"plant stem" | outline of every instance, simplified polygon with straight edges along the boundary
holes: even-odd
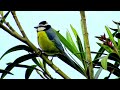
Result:
[[[92,57],[91,59],[90,47],[89,42],[87,29],[86,22],[85,12],[84,11],[80,11],[81,17],[81,24],[82,30],[84,41],[84,46],[86,54],[86,59],[89,63],[88,64],[88,69],[89,73],[88,71],[89,75],[88,78],[93,79],[94,77],[93,70]]]

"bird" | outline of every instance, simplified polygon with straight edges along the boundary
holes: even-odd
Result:
[[[80,72],[80,67],[78,63],[77,63],[68,56],[64,50],[64,49],[60,40],[55,31],[51,26],[52,25],[49,25],[47,21],[41,21],[38,26],[33,27],[36,29],[37,29],[37,34],[38,44],[44,53],[49,56],[56,56],[64,62],[71,66],[73,68]]]

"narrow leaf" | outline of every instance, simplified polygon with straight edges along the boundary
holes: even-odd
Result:
[[[6,70],[4,70],[0,69],[0,73],[5,73],[13,75],[12,73]]]
[[[85,56],[86,58],[85,54],[85,50],[84,52],[83,47],[80,39],[78,35],[77,37],[77,43],[79,50],[80,53],[79,53],[81,57],[82,62],[84,66],[85,70],[87,70],[87,64],[85,60],[86,60]]]
[[[39,69],[35,68],[34,68],[31,66],[21,64],[17,64],[13,67],[17,67],[26,68],[34,69],[40,71]],[[11,63],[7,63],[7,65],[13,64]]]
[[[45,70],[47,70],[46,65],[46,63],[43,59],[43,65]]]
[[[60,33],[56,31],[56,33],[60,40],[68,50],[72,53],[79,59],[81,58],[79,54],[76,54],[80,52],[76,51],[76,49],[63,37]]]
[[[96,43],[101,47],[102,47],[109,53],[113,53],[114,52],[109,46],[101,44],[102,43]]]
[[[18,58],[12,63],[5,68],[5,70],[9,71],[13,69],[17,64],[27,60],[30,59],[37,57],[37,55],[35,54],[29,54],[22,56]],[[5,77],[7,73],[3,73],[1,76],[1,78],[4,78]]]
[[[44,66],[43,66],[42,62],[38,62],[36,58],[32,58],[33,62],[37,65],[43,70],[44,70]]]
[[[116,61],[120,63],[120,57],[115,53],[110,53],[108,57],[108,59]]]
[[[120,77],[120,69],[114,65],[108,62],[107,63],[107,69],[110,73],[114,68],[114,72],[112,72],[113,74],[119,77]],[[101,66],[101,62],[98,62],[93,64],[97,65],[95,66]]]
[[[118,31],[118,29],[117,29],[109,28],[114,31]]]
[[[101,61],[101,64],[104,69],[107,70],[107,64],[108,54],[106,57],[105,55]]]
[[[74,35],[76,38],[77,39],[78,34],[75,28],[70,24],[70,26],[74,34]]]
[[[103,53],[105,50],[103,47],[99,47],[101,48],[97,51],[100,53],[96,54],[96,55],[93,61],[96,62],[94,61],[98,62],[100,60],[96,58],[98,58],[101,57]]]
[[[116,41],[115,41],[113,36],[111,32],[107,26],[105,26],[107,32],[109,36],[109,38],[112,42],[113,43],[115,48],[117,48],[117,46]]]
[[[82,60],[85,60],[85,51],[83,49],[82,43],[78,35],[77,36],[77,43],[81,57]]]
[[[37,65],[34,65],[30,66],[34,68],[27,68],[26,72],[25,73],[25,79],[29,79],[30,76],[36,66]]]
[[[80,56],[82,60],[85,60],[85,51],[83,50],[83,46],[80,38],[75,28],[70,24],[70,26],[72,30],[72,32],[73,32],[76,39],[78,48],[80,53]]]
[[[75,48],[77,52],[78,51],[76,45],[75,44],[69,31],[67,31],[66,34],[66,38],[69,43],[74,47],[74,50]]]
[[[0,60],[7,54],[18,50],[25,50],[29,52],[33,52],[33,50],[29,47],[25,45],[18,45],[16,46],[15,46],[6,51],[1,57]]]
[[[119,39],[120,39],[120,33],[118,33],[114,36]]]
[[[117,22],[113,21],[115,24],[120,25],[120,22]]]
[[[100,67],[96,73],[94,78],[97,79],[98,79],[99,76],[102,70],[102,67]]]

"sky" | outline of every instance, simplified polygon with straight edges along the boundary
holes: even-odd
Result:
[[[82,29],[81,31],[80,19],[81,21],[80,12],[78,11],[16,11],[16,13],[21,24],[25,32],[30,40],[35,46],[39,48],[37,41],[37,34],[36,29],[33,28],[38,25],[38,23],[44,20],[48,22],[54,29],[59,30],[60,30],[60,32],[64,37],[66,34],[66,32],[68,29],[73,36],[70,26],[70,24],[72,24],[79,34],[82,41],[83,43]],[[100,42],[99,40],[94,37],[97,36],[98,36],[103,34],[106,33],[105,26],[110,26],[108,27],[116,28],[116,26],[112,21],[112,20],[117,21],[119,21],[120,17],[120,12],[118,11],[85,11],[86,16],[86,20],[89,38],[90,47],[91,51],[98,51],[99,49],[99,47],[96,42]],[[0,30],[0,36],[1,46],[0,51],[0,55],[1,57],[3,53],[10,48],[17,45],[23,44],[22,42],[11,36],[6,32],[1,29]],[[72,68],[64,63],[60,60],[58,58],[54,58],[53,63],[57,66],[69,76],[70,78],[75,79],[85,79],[85,77],[80,74]],[[17,58],[22,55],[27,54],[25,51],[17,51],[9,54],[4,57],[3,58],[0,62],[0,68],[3,69],[7,66],[6,63],[11,62],[12,62]],[[6,75],[5,79],[24,79],[25,77],[25,70],[27,70],[23,68],[19,68],[15,67],[11,72],[15,75]],[[12,15],[8,15],[10,16],[6,19],[7,23],[8,21],[12,27],[20,34],[19,30],[12,17]],[[48,69],[53,76],[55,78],[62,79],[62,77],[60,76],[53,70],[48,66]],[[30,79],[41,79],[39,75],[34,71],[33,72],[30,77]],[[104,77],[108,75],[108,72],[104,70],[101,72],[99,79],[103,79]],[[33,65],[34,63],[30,60],[23,62],[23,64]],[[112,74],[110,78],[113,79],[117,77],[113,75]],[[92,59],[93,59],[95,55],[92,55]],[[97,71],[96,69],[95,72]]]

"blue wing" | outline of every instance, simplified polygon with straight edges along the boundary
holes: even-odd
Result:
[[[61,43],[58,37],[55,32],[51,27],[49,30],[46,30],[47,36],[48,34],[49,39],[53,41],[58,49],[61,50],[59,51],[63,53],[61,54],[59,54],[58,57],[59,58],[66,63],[81,73],[85,74],[83,73],[85,72],[80,72],[82,71],[80,66],[78,66],[80,65],[75,62],[65,53]]]
[[[55,31],[51,28],[48,30],[46,30],[47,35],[49,38],[51,40],[55,43],[56,47],[61,51],[65,51],[64,50],[58,36],[56,35]]]

